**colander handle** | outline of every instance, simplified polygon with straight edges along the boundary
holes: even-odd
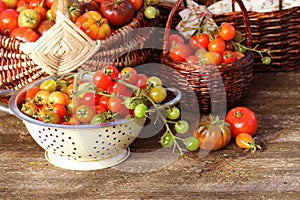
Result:
[[[3,102],[1,102],[0,105],[0,111],[3,111],[10,114],[14,114],[13,113],[9,107],[8,104],[7,104]],[[2,96],[6,97],[10,96],[16,91],[12,90],[4,90],[0,91],[0,99],[3,99],[1,98]]]

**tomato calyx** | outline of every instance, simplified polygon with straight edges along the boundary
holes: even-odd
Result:
[[[236,118],[241,118],[243,115],[241,111],[242,110],[236,110],[238,111],[234,112]]]

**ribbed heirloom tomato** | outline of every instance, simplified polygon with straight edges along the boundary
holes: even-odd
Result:
[[[24,42],[34,42],[38,40],[39,39],[39,35],[36,32],[29,28],[25,27],[18,27],[14,29],[13,30],[10,34],[10,35],[11,38],[15,38],[20,40]]]

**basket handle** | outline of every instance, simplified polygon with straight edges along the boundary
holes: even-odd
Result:
[[[70,0],[57,0],[57,11],[61,12],[62,14],[68,17],[69,16],[68,9],[68,1]],[[57,20],[60,20],[58,17]]]
[[[168,17],[166,24],[165,32],[164,36],[163,45],[163,55],[166,55],[168,51],[168,44],[172,22],[174,16],[183,3],[186,5],[186,0],[177,0],[173,5]],[[245,35],[247,46],[250,47],[251,45],[251,41],[252,41],[250,25],[248,13],[242,1],[243,0],[233,0],[233,1],[237,2],[240,8],[243,15],[243,18],[245,26]]]

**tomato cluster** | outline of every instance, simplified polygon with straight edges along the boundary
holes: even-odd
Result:
[[[100,40],[109,36],[113,30],[130,22],[134,15],[134,13],[142,7],[143,0],[92,0],[88,1],[72,0],[68,0],[68,16],[72,22],[73,22],[90,37],[94,40]],[[58,11],[58,0],[0,0],[0,34],[14,38],[18,38],[24,42],[34,42],[55,24],[57,9]]]
[[[197,64],[201,65],[206,64],[211,64],[218,65],[224,63],[230,63],[235,61],[243,57],[245,52],[246,52],[246,48],[239,43],[243,40],[242,34],[238,31],[235,28],[232,24],[228,23],[224,23],[213,32],[204,32],[198,31],[195,35],[191,36],[187,41],[181,35],[177,34],[171,34],[169,38],[169,48],[170,50],[169,55],[171,59],[176,61],[185,62],[192,64]]]

